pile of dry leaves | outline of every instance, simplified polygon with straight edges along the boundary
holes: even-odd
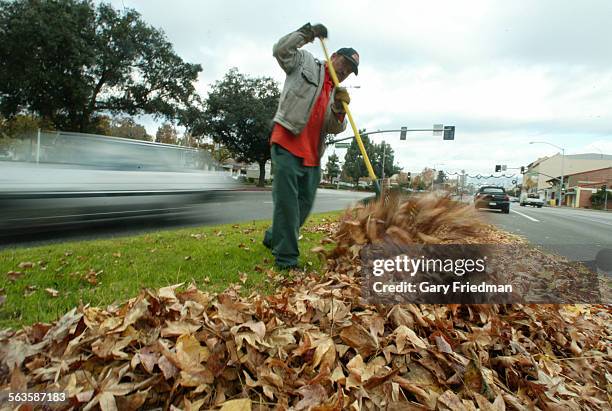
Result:
[[[145,290],[122,306],[105,308],[77,307],[54,324],[37,324],[18,331],[0,332],[0,376],[4,391],[63,391],[70,400],[58,408],[115,410],[158,409],[196,410],[201,409],[247,410],[252,409],[333,410],[349,409],[452,410],[610,409],[612,389],[611,340],[612,314],[608,306],[438,305],[372,306],[360,298],[360,247],[388,234],[410,242],[514,242],[518,240],[476,222],[470,209],[443,198],[426,197],[402,203],[390,198],[387,203],[350,210],[331,236],[337,247],[327,254],[327,271],[323,274],[309,273],[282,282],[273,296],[253,294],[243,299],[234,288],[215,296],[193,287],[170,286],[156,291]]]

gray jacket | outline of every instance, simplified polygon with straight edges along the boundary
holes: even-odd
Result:
[[[280,124],[295,135],[299,135],[307,123],[316,100],[321,92],[325,75],[325,65],[308,52],[298,49],[308,42],[306,35],[299,31],[295,31],[281,38],[273,47],[273,55],[287,75],[280,98],[278,108],[273,121]],[[333,89],[325,114],[324,123],[321,133],[319,148],[319,156],[322,156],[325,148],[325,138],[327,134],[338,134],[346,129],[346,120],[340,122],[330,108],[334,100],[335,88]]]

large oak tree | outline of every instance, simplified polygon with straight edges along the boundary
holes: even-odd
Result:
[[[0,2],[0,114],[9,117],[22,113],[30,113],[50,121],[57,129],[85,132],[95,130],[96,123],[104,113],[128,115],[148,114],[167,119],[178,119],[199,101],[193,85],[202,66],[184,62],[174,51],[163,32],[145,23],[136,11],[129,9],[118,11],[108,4],[102,3],[95,6],[91,1],[77,0],[18,0]]]

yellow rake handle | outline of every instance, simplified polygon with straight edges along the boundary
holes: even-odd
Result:
[[[377,178],[372,167],[371,163],[366,151],[358,129],[354,121],[348,106],[344,101],[342,104],[350,123],[354,133],[355,138],[364,160],[369,176],[377,186]],[[323,49],[329,70],[331,76],[335,87],[339,87],[339,82],[334,68],[331,62],[330,57],[323,38],[319,38]]]

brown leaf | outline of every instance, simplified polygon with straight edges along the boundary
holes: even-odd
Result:
[[[202,325],[194,324],[184,321],[167,321],[166,326],[161,331],[161,336],[165,338],[170,337],[175,337],[192,334],[196,332]]]
[[[171,363],[168,359],[167,357],[163,356],[161,357],[160,357],[158,361],[158,365],[165,379],[168,380],[172,379],[177,373],[178,372],[178,368]]]
[[[397,327],[394,333],[396,345],[399,353],[403,353],[406,343],[409,343],[417,349],[427,349],[428,347],[427,343],[420,338],[416,334],[412,329],[406,326],[402,325]]]
[[[154,350],[150,347],[143,347],[135,356],[137,362],[142,364],[145,370],[149,373],[153,373],[154,368],[157,363],[159,359],[160,355],[156,350]],[[133,364],[132,367],[135,368],[136,364]]]
[[[149,389],[143,391],[139,391],[133,394],[126,396],[120,396],[115,398],[117,409],[121,411],[133,411],[140,410],[144,404],[148,396]]]
[[[192,335],[183,335],[178,338],[176,345],[176,356],[181,369],[183,370],[190,371],[194,370],[198,371],[203,368],[202,363],[206,361],[210,355],[208,348],[202,347],[197,339]]]
[[[27,391],[27,386],[28,380],[26,376],[22,373],[19,367],[16,367],[11,374],[10,379],[10,387],[11,391],[22,392]]]
[[[430,409],[434,409],[439,395],[435,392],[422,388],[417,385],[412,383],[408,380],[399,376],[393,377],[393,381],[397,382],[402,388],[406,390],[412,394],[418,399],[420,403],[426,406]]]
[[[58,297],[59,293],[59,291],[52,288],[45,288],[45,292],[51,296],[52,297]]]
[[[437,409],[441,411],[468,411],[463,404],[458,396],[451,390],[447,390],[441,395],[437,399]]]
[[[8,280],[13,283],[14,282],[18,279],[23,276],[23,272],[11,271],[7,272],[7,273]]]
[[[505,410],[505,405],[503,401],[502,397],[498,397],[499,400],[496,399],[496,405],[491,404],[486,398],[478,393],[473,393],[475,399],[477,403],[480,410],[485,411],[503,411],[498,408],[503,406]]]
[[[447,342],[443,336],[439,335],[435,337],[435,341],[439,351],[445,353],[452,354],[453,352],[452,348],[448,342]]]
[[[175,290],[183,285],[184,285],[184,281],[183,283],[175,284],[170,286],[164,287],[159,289],[158,294],[159,298],[160,298],[173,302],[177,300],[177,298],[175,294]]]
[[[301,387],[296,391],[303,397],[295,406],[295,411],[309,410],[313,407],[324,403],[327,398],[327,394],[323,386],[319,384],[312,385],[306,385]]]
[[[124,317],[122,326],[115,330],[117,332],[123,331],[129,326],[135,323],[147,313],[149,304],[149,302],[141,295],[137,300],[132,306],[128,313]]]
[[[25,287],[24,292],[24,297],[28,297],[35,293],[38,288],[36,285],[29,285]]]
[[[336,358],[336,347],[332,339],[328,337],[319,340],[313,345],[316,347],[315,352],[313,357],[312,366],[315,367],[320,366],[320,369],[326,369],[331,370],[335,362]]]
[[[361,325],[353,324],[342,329],[340,333],[341,338],[345,344],[356,349],[358,353],[364,357],[368,357],[375,352],[378,348],[374,339]]]
[[[221,407],[220,411],[251,411],[251,400],[247,399],[237,399],[233,400],[230,400],[223,403]]]
[[[473,391],[478,392],[482,392],[484,382],[482,374],[480,369],[474,360],[470,360],[469,364],[464,373],[463,378],[466,386]]]
[[[96,272],[95,270],[91,270],[85,275],[85,279],[89,284],[94,285],[98,285],[98,276],[103,273],[103,270],[102,270]]]

